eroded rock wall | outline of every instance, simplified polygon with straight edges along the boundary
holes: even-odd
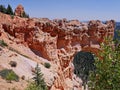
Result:
[[[56,19],[54,20],[50,20],[46,18],[40,18],[42,19],[34,18],[21,18],[17,16],[14,16],[14,18],[11,18],[10,16],[0,13],[0,33],[1,37],[4,37],[9,39],[18,44],[21,43],[30,48],[33,52],[39,56],[48,60],[57,65],[56,70],[56,71],[58,74],[59,75],[55,78],[54,83],[50,88],[52,89],[50,90],[70,90],[73,88],[78,88],[78,90],[80,90],[81,87],[80,84],[74,84],[76,83],[80,83],[79,79],[77,82],[75,75],[73,73],[74,66],[72,65],[72,61],[74,57],[74,56],[77,52],[82,50],[89,51],[90,51],[96,54],[98,53],[101,41],[102,43],[104,39],[104,38],[110,36],[114,37],[114,32],[115,22],[112,20],[105,22],[107,23],[102,23],[102,22],[98,20],[94,20],[84,23],[77,21],[79,20],[74,20],[68,21],[65,19],[60,20]],[[14,39],[10,38],[9,35],[13,37],[14,37]],[[69,85],[68,83],[67,81],[69,81]],[[7,35],[5,34],[6,32],[7,34]]]

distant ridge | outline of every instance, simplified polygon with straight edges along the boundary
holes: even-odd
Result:
[[[116,22],[116,25],[115,30],[120,30],[120,22]]]

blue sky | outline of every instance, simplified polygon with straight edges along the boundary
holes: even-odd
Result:
[[[103,21],[113,19],[117,21],[120,21],[120,0],[0,0],[0,4],[7,6],[9,3],[15,10],[15,8],[18,4],[22,4],[24,6],[25,10],[30,16],[31,17],[46,17],[51,19],[58,18],[76,19],[77,19],[81,21],[94,19],[94,20],[98,19]]]

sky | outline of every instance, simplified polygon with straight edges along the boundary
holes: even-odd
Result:
[[[4,5],[6,8],[9,3],[12,6],[13,10],[17,7],[18,4],[22,4],[23,5],[25,10],[29,15],[30,17],[45,18],[54,19],[58,18],[62,19],[63,18],[67,18],[68,20],[77,19],[81,21],[94,20],[100,20],[104,21],[113,19],[117,21],[120,21],[120,0],[0,0],[0,4]]]

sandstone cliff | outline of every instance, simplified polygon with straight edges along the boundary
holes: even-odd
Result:
[[[76,77],[73,72],[74,68],[72,61],[76,53],[82,50],[85,51],[90,51],[96,54],[97,56],[100,47],[100,43],[103,42],[104,38],[108,36],[114,36],[114,29],[115,25],[113,20],[102,23],[102,22],[98,20],[94,20],[84,23],[80,22],[77,20],[73,20],[67,21],[69,20],[63,19],[59,20],[59,19],[50,20],[46,18],[39,18],[41,19],[35,18],[21,18],[17,16],[14,16],[14,18],[10,18],[12,17],[1,13],[0,14],[0,39],[1,39],[5,40],[8,44],[10,46],[17,49],[18,50],[22,53],[28,55],[28,56],[33,59],[30,59],[36,62],[43,63],[47,61],[51,63],[52,67],[51,68],[52,74],[54,71],[54,77],[53,75],[52,80],[46,80],[48,86],[50,90],[74,90],[81,90],[81,80]],[[23,45],[24,49],[29,47],[29,52],[33,53],[29,55],[28,51],[23,50],[23,48],[20,48],[20,45]],[[47,73],[43,73],[45,74],[45,78],[51,76],[47,76]]]

